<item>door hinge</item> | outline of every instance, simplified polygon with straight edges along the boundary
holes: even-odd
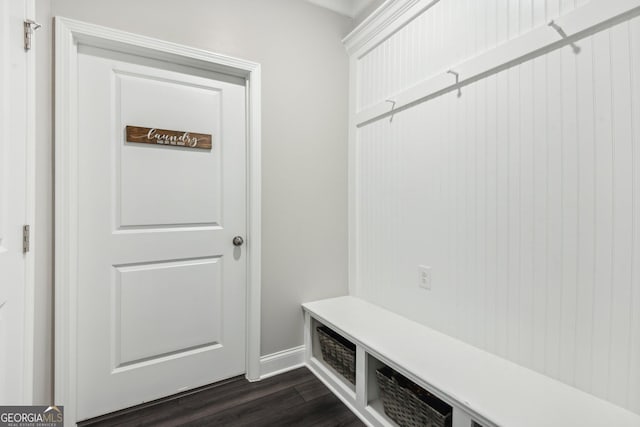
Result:
[[[39,29],[41,26],[40,24],[32,20],[27,19],[23,21],[24,31],[24,48],[26,52],[31,49],[32,36],[35,30]]]
[[[30,248],[30,226],[28,225],[24,225],[23,228],[23,253],[25,253],[29,252]]]

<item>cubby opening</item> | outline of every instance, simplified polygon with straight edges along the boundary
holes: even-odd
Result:
[[[400,425],[425,425],[447,427],[452,427],[453,407],[427,390],[371,355],[367,353],[367,410],[382,422],[391,426]]]
[[[316,319],[312,319],[312,357],[315,359],[345,386],[355,393],[356,357],[356,345],[330,327],[323,324]]]
[[[367,401],[367,411],[382,423],[391,426],[395,425],[394,421],[385,414],[380,388],[377,383],[376,371],[385,367],[386,365],[378,359],[367,353],[366,359],[367,361],[366,383]]]

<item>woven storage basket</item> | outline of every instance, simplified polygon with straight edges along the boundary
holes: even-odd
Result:
[[[356,349],[355,345],[326,326],[320,326],[316,328],[318,335],[323,360],[330,366],[347,379],[350,383],[355,384],[355,355]]]
[[[381,390],[383,404],[386,415],[402,427],[451,427],[452,407],[431,394],[392,369],[386,366],[376,371],[378,384]]]

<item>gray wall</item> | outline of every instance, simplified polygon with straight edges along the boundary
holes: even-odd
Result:
[[[49,404],[51,376],[50,348],[51,344],[52,211],[51,70],[51,16],[58,15],[137,33],[259,62],[263,68],[263,142],[262,355],[302,345],[302,319],[300,302],[347,294],[347,138],[348,60],[340,39],[351,29],[352,23],[349,19],[299,0],[110,0],[38,0],[38,19],[45,25],[38,37],[38,88],[39,92],[37,182],[38,189],[37,330],[36,388],[40,402]]]

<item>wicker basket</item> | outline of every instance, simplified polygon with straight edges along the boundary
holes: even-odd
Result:
[[[326,326],[320,326],[316,328],[318,335],[323,360],[330,366],[347,379],[350,383],[355,384],[355,355],[356,349],[355,345]]]
[[[387,366],[376,371],[377,381],[381,390],[383,404],[386,415],[402,427],[450,427],[452,418],[452,407]]]

